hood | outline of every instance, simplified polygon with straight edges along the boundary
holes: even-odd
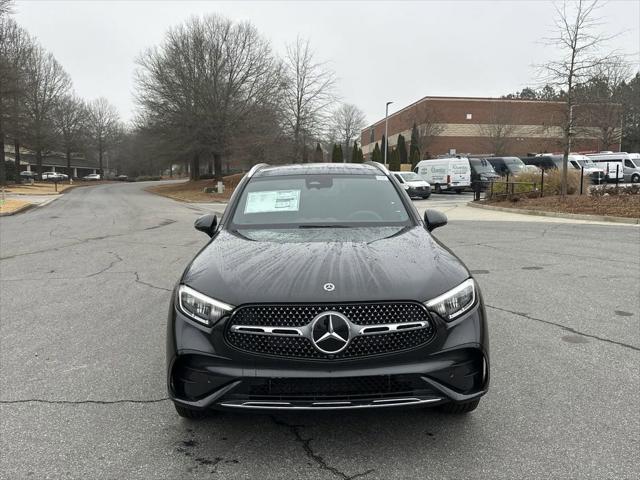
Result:
[[[427,182],[423,180],[416,180],[414,181],[406,181],[405,183],[409,186],[414,188],[417,187],[426,187],[431,185]]]
[[[451,252],[441,245],[421,226],[369,228],[272,230],[242,230],[238,232],[221,231],[195,258],[183,275],[182,282],[210,297],[236,306],[246,303],[287,302],[334,302],[388,300],[406,300],[425,301],[435,297],[456,286],[470,276],[467,269]],[[323,285],[332,282],[336,288],[330,292],[325,291]]]

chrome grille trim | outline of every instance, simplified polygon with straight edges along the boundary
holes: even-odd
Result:
[[[315,402],[308,404],[296,404],[291,402],[271,401],[240,401],[236,402],[232,401],[219,403],[219,406],[223,407],[245,409],[288,410],[337,410],[375,408],[379,408],[428,404],[443,401],[442,397],[419,398],[415,397],[405,398],[393,398],[381,400],[375,400],[367,402],[347,402],[343,401],[329,402]]]
[[[303,327],[280,327],[266,326],[244,325],[232,325],[229,330],[234,333],[261,335],[288,336],[299,336],[308,337],[310,333],[311,322]],[[425,321],[406,323],[400,323],[380,324],[368,326],[360,325],[348,321],[354,337],[365,335],[371,335],[391,333],[401,331],[406,331],[419,329],[428,327],[429,323]]]

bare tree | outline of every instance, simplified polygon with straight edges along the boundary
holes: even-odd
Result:
[[[500,103],[496,103],[492,108],[489,115],[489,123],[478,125],[480,135],[486,138],[491,153],[498,155],[503,155],[509,151],[518,122],[513,113],[513,110],[505,104]]]
[[[115,107],[103,96],[89,103],[87,121],[88,133],[98,154],[100,175],[104,177],[104,171],[103,164],[105,153],[110,149],[120,130],[120,120],[119,115]]]
[[[252,115],[267,108],[277,109],[284,81],[282,66],[272,53],[269,45],[250,23],[235,23],[218,16],[213,15],[200,18],[195,18],[169,31],[161,47],[148,50],[138,59],[137,86],[137,99],[146,122],[152,130],[172,138],[191,159],[191,174],[193,179],[198,179],[201,157],[213,156],[216,177],[222,175],[222,156],[229,151],[232,142]]]
[[[57,103],[54,110],[54,122],[60,141],[65,153],[67,162],[67,173],[70,179],[72,178],[71,159],[72,152],[77,152],[81,147],[81,142],[86,132],[85,130],[88,117],[88,111],[86,106],[82,100],[75,96],[69,94],[62,97]]]
[[[568,6],[566,2],[556,8],[555,34],[545,40],[548,44],[557,48],[560,56],[542,66],[545,82],[563,91],[566,107],[564,124],[563,147],[564,152],[563,159],[561,196],[565,197],[567,193],[567,180],[568,158],[576,132],[577,123],[574,113],[574,109],[578,103],[576,96],[576,88],[590,79],[596,71],[617,58],[613,53],[603,54],[601,49],[605,43],[613,37],[605,35],[599,32],[601,21],[596,15],[599,6],[597,0],[577,0]]]
[[[284,106],[286,121],[286,127],[292,137],[294,145],[294,161],[300,161],[303,148],[307,142],[322,136],[329,111],[335,100],[335,76],[325,63],[318,62],[308,40],[298,37],[294,44],[288,45],[285,60],[285,64],[288,80],[284,101]]]
[[[47,52],[40,46],[36,46],[31,50],[26,67],[26,76],[24,90],[24,102],[26,122],[26,138],[35,152],[38,174],[42,174],[42,156],[44,151],[51,148],[55,142],[55,131],[53,121],[53,113],[56,105],[64,94],[70,89],[71,83],[70,78],[51,53]]]
[[[14,0],[0,0],[0,18],[11,13],[13,13],[13,10]]]
[[[441,122],[441,114],[437,109],[427,104],[424,109],[413,119],[418,129],[418,142],[420,152],[423,158],[428,158],[429,153],[429,149],[434,139],[444,131],[444,126]]]
[[[33,42],[27,33],[17,25],[15,21],[7,17],[0,17],[0,170],[0,175],[4,182],[5,153],[4,148],[6,138],[12,139],[15,147],[16,181],[19,180],[19,170],[20,154],[19,145],[24,123],[24,112],[25,64],[33,46]]]
[[[345,155],[345,161],[352,161],[351,157],[351,142],[360,136],[361,131],[364,127],[366,123],[364,112],[355,105],[346,103],[340,105],[333,113],[331,121],[331,127],[334,133],[334,137],[342,144]]]

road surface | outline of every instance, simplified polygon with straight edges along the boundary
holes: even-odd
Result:
[[[485,296],[491,336],[492,387],[476,412],[459,418],[428,410],[411,410],[292,415],[247,415],[224,413],[198,423],[179,419],[166,397],[164,348],[166,317],[170,292],[186,264],[207,239],[191,226],[200,214],[224,207],[183,204],[142,191],[145,184],[118,184],[76,189],[45,207],[0,220],[0,479],[151,479],[252,478],[286,479],[495,478],[639,478],[640,392],[640,230],[635,226],[591,225],[580,222],[535,222],[526,216],[511,216],[521,221],[461,220],[454,214],[449,225],[435,232],[473,270]],[[463,200],[435,196],[419,205],[455,210]]]

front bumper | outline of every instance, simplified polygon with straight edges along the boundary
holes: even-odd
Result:
[[[409,187],[411,188],[407,189],[407,194],[411,197],[426,197],[430,196],[431,192],[431,187]]]
[[[435,405],[451,402],[465,403],[486,394],[489,382],[489,353],[484,308],[480,299],[477,306],[451,324],[434,317],[436,335],[427,344],[409,350],[354,359],[312,360],[273,357],[239,351],[224,340],[225,319],[210,329],[197,325],[177,311],[172,302],[169,315],[167,343],[168,388],[170,397],[175,403],[191,409],[272,410],[336,410]]]

